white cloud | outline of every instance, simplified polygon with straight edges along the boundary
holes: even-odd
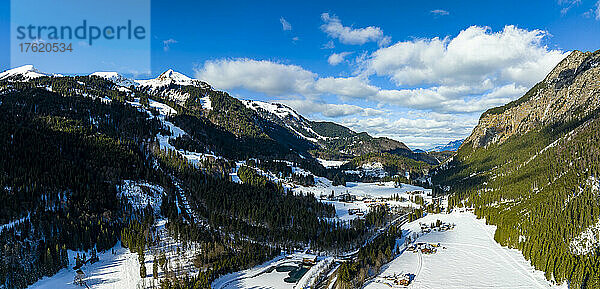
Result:
[[[372,85],[368,84],[368,80],[358,77],[327,77],[318,79],[315,84],[315,91],[322,94],[332,94],[340,97],[355,98],[367,98],[376,95],[379,89]]]
[[[423,149],[430,148],[438,144],[444,144],[450,141],[466,137],[477,123],[477,118],[470,115],[460,115],[429,113],[410,111],[398,117],[391,115],[361,118],[357,117],[350,117],[342,120],[341,123],[356,131],[366,131],[375,136],[392,138],[403,142],[412,148],[419,148]]]
[[[306,70],[299,66],[282,64],[274,62],[262,60],[242,59],[223,59],[205,62],[203,67],[196,68],[196,78],[206,81],[217,88],[226,90],[240,88],[272,95],[305,94],[310,94],[314,91],[313,87],[317,76],[315,73]]]
[[[472,26],[460,32],[455,38],[445,38],[419,39],[411,41],[399,42],[389,47],[379,49],[368,59],[367,68],[369,72],[382,76],[388,76],[398,85],[445,84],[472,84],[479,83],[487,79],[492,79],[502,82],[515,82],[529,85],[542,79],[565,55],[561,50],[550,50],[542,44],[542,39],[547,36],[546,32],[539,30],[530,31],[507,25],[501,32],[493,32],[487,27]]]
[[[174,39],[170,38],[171,39],[164,40],[163,43],[163,49],[165,52],[170,50],[170,45],[173,44],[174,44],[179,42]]]
[[[366,131],[374,135],[391,137],[419,147],[442,143],[467,136],[477,121],[480,113],[491,107],[502,105],[522,95],[534,84],[542,79],[568,53],[547,48],[543,43],[547,33],[539,30],[527,30],[509,26],[496,33],[485,27],[471,26],[453,37],[422,39],[400,42],[369,54],[359,54],[354,61],[361,67],[353,76],[321,76],[300,66],[263,60],[241,59],[225,59],[208,61],[196,69],[196,77],[207,81],[217,88],[226,90],[239,89],[263,93],[291,106],[301,113],[318,118],[333,118],[359,131]],[[390,85],[384,88],[374,85],[370,80],[376,76],[378,81],[391,80]],[[348,55],[341,55],[340,59],[327,59],[331,63],[341,63]]]
[[[339,53],[335,53],[331,54],[328,58],[328,62],[330,65],[334,65],[334,66],[339,64],[345,60],[345,57],[353,53],[351,52],[343,52]]]
[[[595,18],[596,20],[600,20],[600,0],[597,2],[596,2],[594,10],[595,12]]]
[[[337,16],[322,12],[321,17],[324,23],[321,28],[327,35],[340,41],[340,42],[345,44],[360,45],[370,42],[376,42],[381,46],[387,45],[391,41],[390,37],[384,35],[382,29],[378,27],[370,26],[363,28],[354,28],[342,25],[341,21]]]
[[[280,22],[282,26],[282,28],[284,31],[288,31],[292,30],[292,26],[284,17],[280,17]]]
[[[557,50],[550,50],[542,44],[545,32],[538,30],[530,31],[507,25],[501,32],[492,32],[489,28],[473,26],[462,31],[455,37],[419,39],[397,43],[389,47],[381,48],[365,58],[357,57],[363,68],[355,77],[322,77],[299,66],[246,59],[239,59],[208,61],[197,72],[197,77],[207,81],[219,89],[233,89],[240,88],[276,96],[302,95],[307,96],[332,95],[345,100],[352,98],[375,102],[379,105],[385,105],[442,112],[464,113],[481,112],[491,107],[504,104],[522,95],[531,86],[542,79],[567,54]],[[372,74],[390,78],[399,88],[384,89],[370,84],[369,78]],[[330,63],[337,63],[338,59],[332,59]]]
[[[436,16],[445,16],[451,14],[447,11],[442,9],[434,9],[436,10],[431,10],[430,13]]]
[[[460,85],[456,86],[441,86],[426,88],[394,89],[384,90],[379,90],[376,95],[370,97],[372,100],[404,107],[442,112],[447,113],[462,113],[481,112],[489,108],[504,104],[525,93],[529,88],[512,84],[497,87],[493,87],[489,80],[477,86]]]
[[[558,4],[563,7],[560,11],[563,16],[567,14],[570,9],[581,4],[581,0],[557,0]]]
[[[289,99],[277,100],[277,101],[285,104],[293,108],[293,109],[306,116],[310,116],[318,118],[321,116],[329,118],[337,118],[355,115],[366,117],[384,114],[384,111],[371,108],[364,108],[356,105],[346,104],[339,104],[325,103],[321,101],[308,98],[296,98],[294,99]]]

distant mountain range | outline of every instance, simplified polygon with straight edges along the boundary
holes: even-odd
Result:
[[[448,143],[444,145],[439,145],[427,150],[427,152],[434,152],[453,151],[457,151],[459,147],[460,147],[464,140],[465,139],[458,139],[460,140],[455,140]]]
[[[232,158],[256,156],[259,150],[263,154],[284,155],[292,151],[303,157],[311,156],[323,159],[345,160],[371,153],[389,153],[433,164],[438,164],[437,158],[414,152],[402,142],[383,137],[373,137],[365,132],[355,132],[348,128],[332,122],[311,121],[284,104],[249,100],[240,100],[231,96],[225,92],[213,89],[210,84],[169,69],[153,79],[141,80],[129,79],[116,72],[94,72],[87,77],[105,79],[114,85],[111,89],[116,93],[137,97],[147,97],[166,103],[176,109],[179,107],[195,113],[195,120],[177,115],[174,121],[191,130],[194,140],[184,140],[195,142],[194,146],[203,147],[213,152],[219,152]],[[43,76],[62,77],[62,75],[52,75],[40,72],[30,64],[1,73],[0,80],[32,81]],[[239,145],[238,149],[226,152],[218,142],[228,140]],[[80,83],[87,79],[78,76]],[[263,144],[258,147],[256,140]]]

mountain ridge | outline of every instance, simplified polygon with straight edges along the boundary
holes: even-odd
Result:
[[[600,253],[600,230],[597,225],[600,221],[600,195],[598,178],[600,170],[600,50],[593,52],[574,51],[562,61],[541,81],[520,98],[503,106],[493,108],[483,113],[478,124],[453,157],[436,168],[431,177],[437,194],[450,194],[450,207],[472,207],[479,218],[485,218],[487,223],[497,226],[494,238],[501,245],[519,249],[536,269],[544,271],[547,279],[558,284],[568,283],[573,288],[600,288]]]
[[[314,121],[307,119],[285,104],[252,100],[240,100],[231,96],[225,92],[219,92],[203,81],[191,78],[181,73],[168,69],[155,78],[143,80],[134,80],[123,76],[117,72],[95,72],[89,75],[99,77],[107,80],[126,92],[132,91],[132,95],[136,92],[147,94],[151,97],[156,97],[170,101],[179,106],[192,107],[216,124],[231,127],[227,118],[219,116],[220,110],[212,111],[213,105],[220,102],[214,98],[231,98],[242,103],[244,107],[236,105],[236,110],[250,109],[255,112],[258,116],[287,130],[292,134],[303,140],[312,144],[316,147],[309,150],[318,157],[325,157],[335,159],[349,159],[363,154],[387,152],[398,153],[417,159],[422,158],[414,153],[402,142],[384,137],[373,137],[365,132],[355,132],[348,128],[330,122]],[[261,121],[252,120],[250,116],[245,122],[252,126],[260,125]],[[27,66],[26,69],[17,68],[15,74],[21,70],[26,71],[38,71],[32,66]],[[230,131],[239,135],[238,129]],[[434,158],[429,158],[430,163],[435,163]],[[221,110],[227,110],[227,107],[220,107]],[[299,147],[308,148],[300,143]],[[40,76],[46,76],[40,72]]]
[[[537,84],[522,97],[502,107],[490,109],[483,114],[473,132],[464,142],[475,148],[485,146],[491,143],[501,143],[513,135],[520,135],[543,125],[548,125],[557,121],[566,120],[579,110],[584,114],[589,113],[591,108],[596,107],[600,97],[596,92],[600,84],[590,79],[598,73],[600,60],[600,51],[584,53],[576,50],[560,62],[547,76],[544,80]],[[572,86],[581,87],[580,91],[575,92],[567,89]]]

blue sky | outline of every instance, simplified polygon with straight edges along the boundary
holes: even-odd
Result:
[[[424,148],[467,136],[485,109],[505,103],[520,96],[531,86],[542,79],[548,71],[571,50],[596,50],[600,48],[600,4],[599,0],[495,1],[361,1],[236,1],[156,1],[151,2],[151,74],[146,77],[153,77],[170,68],[206,81],[241,98],[284,102],[312,119],[335,121],[374,135],[391,137],[403,141],[413,148]],[[10,11],[8,1],[3,0],[0,10],[0,68],[5,69],[10,66],[8,40]],[[123,68],[122,74],[133,76]],[[47,72],[53,68],[39,67]]]

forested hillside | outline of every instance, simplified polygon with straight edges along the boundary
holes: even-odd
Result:
[[[494,237],[500,244],[521,250],[526,258],[538,269],[546,272],[546,278],[560,284],[568,281],[570,288],[600,288],[600,239],[592,237],[585,249],[580,248],[582,233],[598,223],[600,215],[600,66],[600,51],[583,53],[576,50],[558,65],[546,78],[521,98],[502,107],[491,109],[483,114],[472,134],[462,145],[454,158],[443,164],[434,172],[433,181],[439,189],[451,194],[450,205],[455,206],[473,206],[478,216],[486,218],[487,222],[498,226]]]
[[[293,194],[248,168],[240,168],[239,175],[243,183],[232,182],[229,175],[237,159],[266,158],[256,166],[291,176],[291,168],[266,159],[280,158],[323,176],[340,172],[326,169],[312,158],[305,158],[295,149],[300,142],[285,143],[273,133],[300,139],[267,120],[258,120],[258,126],[237,126],[227,115],[238,117],[256,124],[254,112],[239,106],[239,101],[228,96],[223,98],[210,94],[211,108],[206,107],[206,96],[190,87],[178,87],[200,99],[188,98],[182,106],[174,99],[162,98],[148,90],[119,88],[111,82],[97,76],[53,77],[44,76],[32,79],[15,78],[0,80],[0,199],[2,203],[0,223],[9,225],[0,228],[0,284],[8,288],[25,288],[43,276],[51,276],[68,265],[67,250],[109,250],[120,240],[122,245],[137,253],[143,265],[145,251],[155,250],[160,242],[157,221],[163,219],[169,237],[185,244],[195,244],[203,249],[193,263],[201,272],[192,278],[185,272],[172,271],[161,280],[163,288],[208,288],[214,279],[224,274],[257,265],[273,257],[283,249],[310,248],[325,250],[349,250],[361,244],[380,222],[379,214],[351,221],[329,221],[336,214],[333,206],[319,201],[311,194]],[[150,184],[161,189],[160,208],[142,207],[124,197],[122,189],[129,182]],[[182,156],[182,152],[197,151],[203,160],[193,162]],[[312,175],[295,175],[296,180],[311,186]],[[176,113],[164,114],[164,103],[171,105]],[[172,139],[175,128],[190,131]],[[224,123],[217,121],[220,117],[230,120]]]

